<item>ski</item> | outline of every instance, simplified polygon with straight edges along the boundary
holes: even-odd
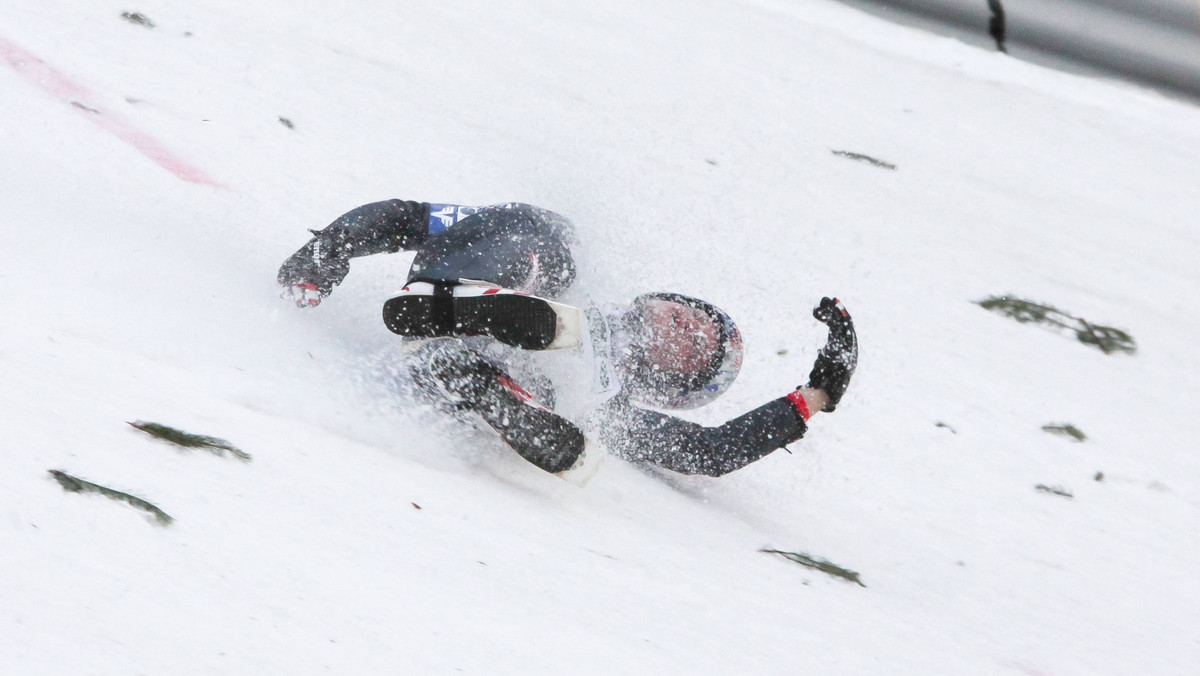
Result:
[[[423,360],[426,365],[423,377],[417,380],[433,398],[459,410],[472,411],[500,435],[504,442],[525,460],[545,471],[582,487],[595,473],[605,455],[599,447],[593,447],[579,427],[550,409],[506,373],[471,350],[462,348],[459,340],[443,339],[430,341],[423,349],[430,351]]]
[[[585,485],[597,471],[604,458],[602,449],[591,444],[579,427],[538,403],[532,395],[506,375],[497,375],[494,380],[497,385],[487,403],[477,409],[486,422],[501,435],[502,439],[523,458],[541,469],[579,486]]]

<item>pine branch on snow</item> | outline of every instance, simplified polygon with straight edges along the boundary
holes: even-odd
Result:
[[[114,500],[124,502],[134,507],[151,513],[159,523],[165,526],[170,524],[175,520],[153,504],[141,498],[75,477],[59,470],[49,470],[50,473],[66,491],[79,493],[88,492],[97,493]]]
[[[1048,424],[1041,427],[1043,431],[1061,436],[1066,436],[1071,438],[1078,442],[1082,442],[1086,440],[1086,435],[1079,429],[1071,424]]]
[[[219,456],[224,456],[226,450],[239,459],[248,462],[252,459],[250,455],[234,446],[229,442],[219,438],[188,433],[181,430],[157,423],[141,421],[128,422],[129,425],[154,437],[183,447],[207,450]]]
[[[155,28],[155,23],[145,15],[138,12],[131,12],[128,11],[120,13],[122,18],[131,23],[143,26],[151,29]]]
[[[1037,303],[1005,295],[989,297],[976,303],[985,309],[1005,315],[1021,323],[1038,323],[1053,328],[1071,330],[1080,342],[1096,347],[1106,354],[1117,352],[1135,353],[1137,348],[1134,339],[1126,332],[1116,328],[1094,324],[1049,305]]]
[[[859,579],[859,573],[841,567],[828,561],[810,556],[802,553],[788,552],[772,549],[761,549],[760,552],[780,555],[803,566],[817,570],[833,576],[842,578],[866,588],[865,584]]]

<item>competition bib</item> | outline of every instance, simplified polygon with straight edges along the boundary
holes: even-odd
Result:
[[[512,208],[516,203],[508,203],[484,206],[469,206],[449,204],[431,203],[428,230],[429,235],[438,234],[465,219],[479,213],[491,210]]]

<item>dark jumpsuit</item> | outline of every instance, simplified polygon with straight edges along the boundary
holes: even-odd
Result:
[[[561,215],[531,205],[515,203],[485,207],[467,207],[388,199],[358,207],[335,220],[286,262],[278,275],[281,284],[312,282],[326,294],[348,274],[349,258],[380,253],[416,251],[408,280],[445,281],[477,279],[551,298],[559,297],[574,281],[575,267],[570,245],[576,240],[571,223]],[[774,399],[722,425],[711,428],[638,406],[622,393],[602,404],[596,414],[599,441],[611,452],[630,461],[651,463],[680,473],[719,476],[742,467],[802,437],[807,424],[786,398]],[[468,398],[482,399],[466,406],[487,416],[489,390],[471,381],[480,372],[493,374],[502,367],[457,340],[450,367],[462,372],[462,390]],[[419,384],[433,352],[418,351],[414,374]],[[432,388],[426,388],[426,395],[437,398]],[[438,359],[446,360],[446,350],[441,350]]]

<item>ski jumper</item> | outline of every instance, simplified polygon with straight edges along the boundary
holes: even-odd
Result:
[[[576,268],[570,247],[575,240],[572,224],[562,216],[529,204],[512,203],[479,207],[394,200],[360,206],[335,220],[285,263],[280,273],[281,284],[302,278],[327,292],[347,275],[351,258],[380,253],[416,251],[407,282],[454,283],[461,279],[480,280],[546,298],[558,298],[574,283]],[[772,400],[720,426],[708,427],[639,406],[626,393],[618,392],[595,409],[586,426],[610,452],[631,461],[651,463],[679,473],[718,476],[731,472],[803,437],[808,411],[796,393]],[[568,468],[575,458],[563,448],[584,443],[580,425],[554,413],[554,391],[535,376],[518,383],[507,367],[468,342],[454,337],[430,339],[414,351],[411,371],[422,395],[445,410],[465,410],[478,413],[521,455],[546,471],[557,472]],[[598,313],[588,312],[593,321],[602,321]]]

